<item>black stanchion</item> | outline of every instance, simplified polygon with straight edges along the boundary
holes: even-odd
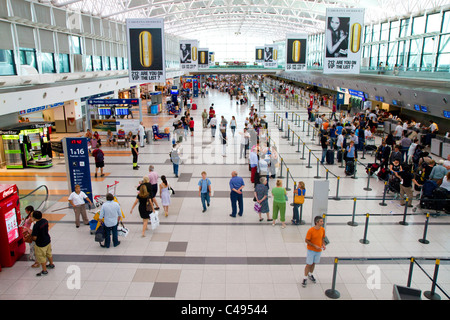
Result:
[[[356,198],[354,198],[353,212],[352,217],[352,221],[348,222],[347,224],[351,226],[359,226],[357,225],[359,224],[354,221],[355,220],[356,206]]]
[[[310,130],[310,126],[308,123],[308,127],[306,136],[309,137],[310,136],[309,132]]]
[[[405,210],[404,208],[403,220],[398,223],[405,226],[409,225],[408,224],[406,221],[407,211],[409,199],[407,198],[406,197]]]
[[[316,176],[313,177],[316,179],[320,179],[321,177],[319,174],[319,159],[317,159],[317,163],[316,167],[317,169]]]
[[[367,234],[369,218],[369,213],[367,213],[366,216],[365,228],[364,233],[364,238],[360,240],[360,243],[365,244],[369,244],[369,240],[367,240]]]
[[[340,295],[339,291],[336,290],[336,280],[337,272],[338,258],[335,258],[334,263],[333,275],[332,284],[332,288],[325,291],[325,295],[329,298],[333,299],[337,299],[341,296]]]
[[[413,268],[415,260],[412,256],[410,260],[410,266],[408,276],[407,287],[410,287],[411,285],[413,272]]]
[[[288,191],[292,190],[289,187],[289,169],[286,165],[286,186],[285,190]]]
[[[309,150],[309,154],[308,165],[307,164],[306,168],[312,168],[311,163],[311,150]]]
[[[303,128],[302,132],[305,132],[305,121],[307,120],[303,120]]]
[[[441,300],[441,298],[439,294],[435,293],[435,291],[437,280],[439,267],[440,263],[440,259],[436,259],[434,274],[432,282],[432,286],[431,291],[426,291],[424,292],[424,296],[430,300]]]
[[[298,147],[296,152],[299,153],[300,151],[300,138],[298,135]]]
[[[369,186],[371,174],[371,168],[369,168],[368,171],[368,177],[366,189],[365,187],[364,190],[368,191],[372,191],[372,190]]]
[[[381,203],[378,204],[381,206],[387,206],[386,202],[385,204],[385,200],[387,189],[387,183],[385,180],[385,185],[383,195],[383,199]]]
[[[306,159],[305,156],[305,144],[303,141],[303,146],[302,157],[299,159],[304,160]]]
[[[418,240],[420,243],[427,244],[429,244],[429,242],[430,241],[426,240],[428,226],[430,214],[428,213],[427,212],[426,219],[424,229],[423,238]]]
[[[334,199],[336,200],[340,200],[339,195],[340,178],[338,175],[337,180],[336,195]]]
[[[357,169],[357,160],[355,157],[354,164],[354,172],[352,178],[353,179],[357,179],[356,175]]]
[[[284,176],[282,174],[283,169],[282,171],[283,165],[283,158],[280,158],[280,176],[277,178],[284,178]]]

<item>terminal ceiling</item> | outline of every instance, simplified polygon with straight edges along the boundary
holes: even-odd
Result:
[[[171,34],[182,37],[193,37],[200,34],[209,34],[213,37],[217,37],[217,32],[240,34],[255,37],[271,38],[275,40],[283,39],[286,33],[306,33],[311,34],[323,32],[325,27],[326,8],[331,7],[354,8],[365,8],[365,23],[377,22],[391,18],[406,16],[450,4],[450,0],[283,0],[129,0],[40,0],[40,2],[49,2],[58,7],[63,7],[83,13],[123,22],[128,18],[158,17],[165,19],[165,32]]]

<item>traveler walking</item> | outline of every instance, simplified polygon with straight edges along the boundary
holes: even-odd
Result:
[[[267,178],[263,177],[261,177],[259,182],[256,186],[254,193],[254,195],[256,202],[260,205],[260,209],[258,213],[259,215],[259,220],[260,222],[264,220],[262,217],[263,213],[267,214],[267,221],[272,221],[274,220],[270,218],[270,212],[268,200],[268,191],[269,189],[267,183]]]
[[[166,218],[168,215],[169,208],[170,204],[170,199],[171,195],[170,190],[171,188],[167,181],[166,177],[163,174],[161,177],[162,184],[161,182],[160,187],[160,196],[165,215]]]
[[[120,206],[117,202],[113,201],[115,196],[109,193],[105,196],[107,201],[101,207],[99,219],[104,219],[105,233],[105,243],[104,247],[109,249],[111,241],[111,233],[112,235],[114,248],[120,244],[118,240],[118,234],[117,230],[118,224],[121,218],[121,211]]]
[[[316,280],[313,274],[316,264],[320,262],[321,252],[326,249],[324,240],[325,238],[325,230],[323,227],[323,218],[317,215],[314,219],[314,226],[309,229],[305,238],[305,241],[307,245],[307,250],[306,265],[304,271],[304,277],[302,282],[302,286],[306,287],[308,279],[314,283],[316,283]]]
[[[140,216],[143,220],[142,238],[143,237],[145,237],[145,231],[147,230],[148,222],[149,218],[150,220],[150,215],[154,210],[153,204],[151,200],[151,192],[148,191],[146,184],[142,183],[139,188],[139,192],[133,205],[130,211],[130,214],[132,214],[135,207],[139,202],[139,204],[138,209]]]
[[[210,205],[211,187],[211,183],[210,179],[207,178],[207,174],[204,170],[201,174],[202,175],[202,179],[200,179],[198,183],[199,189],[199,195],[201,199],[203,210],[202,212],[205,212]]]

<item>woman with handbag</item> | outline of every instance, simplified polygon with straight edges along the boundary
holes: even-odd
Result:
[[[161,176],[162,183],[160,185],[160,196],[162,203],[163,209],[164,207],[165,217],[169,216],[168,215],[169,206],[170,204],[171,188],[168,183],[166,178],[163,174],[163,176]]]
[[[276,183],[276,187],[272,189],[273,201],[273,221],[272,225],[275,226],[277,218],[278,218],[278,213],[280,213],[280,220],[282,224],[282,228],[284,229],[286,227],[285,220],[286,203],[288,199],[286,192],[286,189],[282,187],[282,180],[278,179]]]
[[[305,185],[303,181],[300,181],[296,189],[294,189],[294,194],[293,213],[293,217],[292,222],[294,225],[298,225],[301,223],[299,215],[299,208],[302,207],[305,199],[305,192],[306,190]]]
[[[267,185],[267,178],[263,177],[260,178],[260,183],[256,185],[256,187],[254,193],[254,200],[256,201],[255,205],[255,209],[259,214],[259,220],[260,222],[264,220],[261,215],[264,213],[268,214],[267,215],[267,221],[274,221],[270,218],[269,211],[270,211],[268,201],[268,191],[269,189]]]
[[[145,184],[141,184],[139,188],[139,192],[133,205],[130,212],[131,215],[133,211],[138,202],[139,202],[139,208],[138,206],[139,213],[143,221],[142,237],[145,237],[145,232],[147,229],[148,221],[150,218],[150,214],[154,211],[153,204],[151,200],[151,196],[147,189],[146,185]]]

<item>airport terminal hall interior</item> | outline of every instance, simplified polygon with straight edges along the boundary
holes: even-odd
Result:
[[[176,307],[167,306],[168,315],[246,315],[275,316],[275,310],[289,310],[270,303],[308,301],[450,300],[450,0],[172,0],[0,0],[0,300],[170,300]],[[221,304],[207,310],[207,302]]]

